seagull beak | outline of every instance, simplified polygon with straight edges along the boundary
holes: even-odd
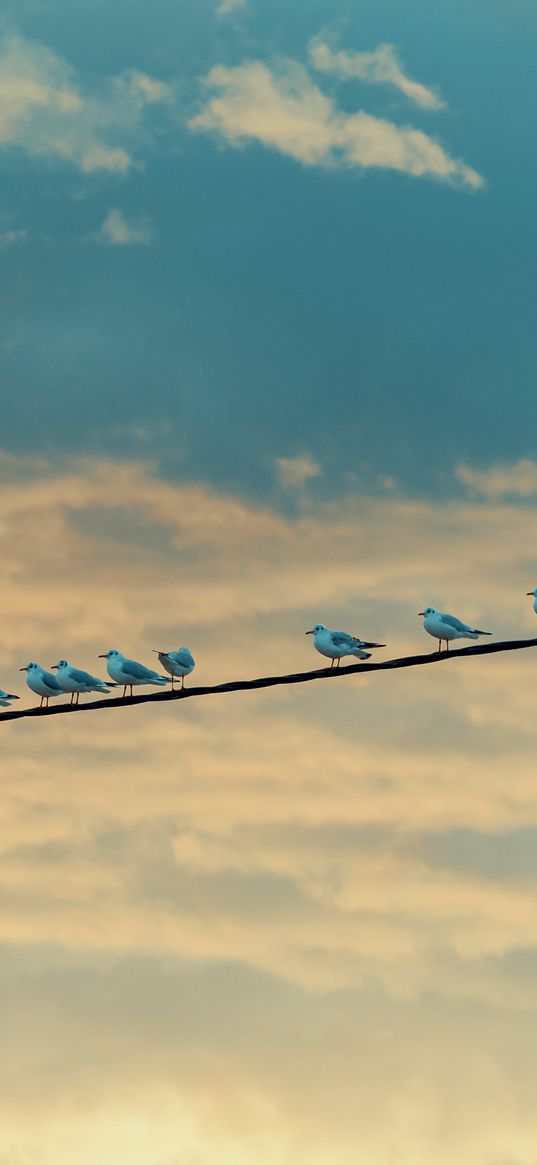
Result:
[[[51,669],[52,670],[57,669],[58,665],[56,664],[54,665],[49,665]]]
[[[421,611],[423,612],[418,612],[419,617],[420,616],[424,616],[425,614],[425,612]]]
[[[151,650],[158,655],[163,654],[168,654],[162,650],[154,649]]]
[[[304,633],[307,635],[313,634],[313,631],[311,630],[307,631]]]
[[[107,655],[105,654],[99,654],[97,658],[107,658]]]
[[[530,592],[525,593],[529,596],[534,596],[534,592],[532,591]]]
[[[28,670],[27,667],[23,667],[18,670],[22,672],[24,671],[26,671]]]

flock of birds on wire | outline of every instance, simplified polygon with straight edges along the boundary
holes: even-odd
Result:
[[[97,658],[105,658],[109,679],[105,681],[84,670],[74,667],[65,659],[60,660],[48,671],[36,662],[30,662],[19,670],[26,673],[26,682],[31,691],[41,697],[40,707],[48,707],[49,698],[71,694],[70,704],[78,704],[80,695],[94,692],[108,694],[112,687],[123,687],[122,698],[133,694],[133,687],[143,685],[163,686],[170,683],[173,692],[175,679],[180,680],[180,691],[184,686],[185,676],[190,675],[195,667],[195,659],[187,646],[175,651],[155,651],[161,665],[169,675],[163,675],[140,663],[124,656],[119,650],[112,648]],[[371,649],[380,648],[387,645],[363,640],[346,632],[329,630],[324,624],[317,623],[304,634],[313,636],[314,647],[323,656],[331,660],[331,668],[339,667],[342,658],[349,657],[365,660],[371,657]],[[438,654],[444,641],[449,652],[449,642],[458,639],[475,639],[493,633],[470,626],[454,616],[427,606],[419,615],[424,617],[424,630],[438,641]],[[0,690],[0,706],[9,708],[17,695]],[[526,594],[533,596],[533,608],[537,614],[537,587]]]

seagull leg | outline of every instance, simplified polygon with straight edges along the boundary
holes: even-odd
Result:
[[[125,698],[126,696],[127,689],[127,685],[125,684],[123,689],[122,698]]]
[[[446,644],[446,651],[449,652],[449,642],[446,638],[445,642]]]

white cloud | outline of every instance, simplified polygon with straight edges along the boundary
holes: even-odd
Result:
[[[276,462],[278,477],[281,484],[285,487],[302,487],[308,479],[322,475],[322,467],[317,463],[308,455],[304,454],[293,458],[276,458]]]
[[[191,130],[215,132],[233,147],[240,148],[249,142],[256,141],[309,166],[362,168],[376,167],[396,170],[416,176],[428,175],[447,182],[479,188],[484,181],[475,170],[449,155],[438,142],[420,130],[400,126],[362,111],[352,114],[340,110],[332,99],[322,92],[302,65],[289,59],[273,69],[257,59],[236,67],[215,66],[204,79],[204,86],[209,95],[200,113],[189,122]]]
[[[169,90],[162,83],[135,70],[127,70],[116,76],[86,85],[78,72],[63,58],[41,43],[20,36],[6,35],[0,41],[0,147],[15,146],[32,155],[64,159],[87,173],[98,170],[125,173],[134,163],[133,150],[143,130],[143,114],[145,106],[169,100]]]
[[[217,15],[223,17],[234,14],[236,12],[245,10],[247,7],[247,0],[221,0],[216,9]]]
[[[110,210],[96,236],[96,241],[109,245],[118,246],[147,244],[151,242],[153,235],[151,228],[146,225],[137,225],[129,223],[119,209],[115,208]]]
[[[24,229],[10,229],[0,233],[0,249],[4,249],[12,245],[25,240],[28,236],[28,231]]]
[[[413,102],[424,109],[435,110],[444,107],[444,103],[434,91],[422,84],[413,80],[406,75],[399,60],[394,46],[387,44],[380,44],[373,52],[334,51],[323,37],[316,37],[309,43],[309,54],[313,65],[319,72],[333,74],[343,79],[355,78],[371,84],[386,84],[394,86]]]
[[[490,500],[496,500],[508,496],[531,497],[537,495],[537,463],[528,459],[523,459],[516,463],[496,466],[488,470],[477,470],[465,465],[458,466],[456,470],[456,477],[474,492],[482,495]]]

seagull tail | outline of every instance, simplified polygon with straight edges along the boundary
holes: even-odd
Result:
[[[487,631],[476,629],[475,628],[474,634],[475,636],[482,635],[492,635],[493,633]]]
[[[381,648],[387,646],[384,644],[374,642],[360,641],[361,647],[366,648]]]

